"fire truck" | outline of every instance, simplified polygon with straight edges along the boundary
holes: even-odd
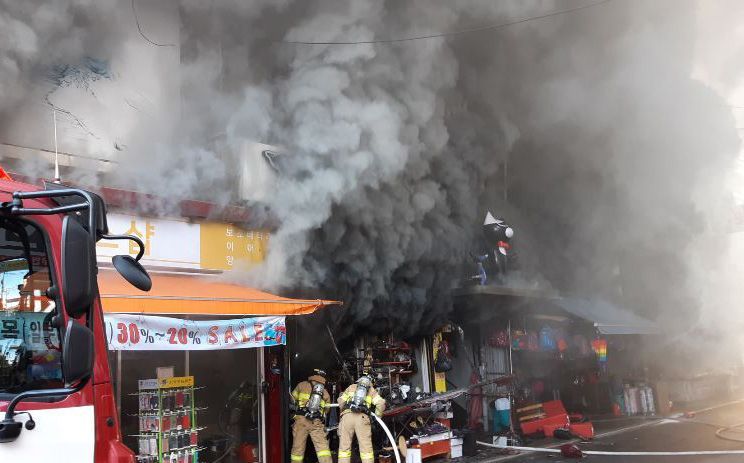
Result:
[[[0,167],[0,419],[0,462],[135,462],[134,454],[122,444],[109,367],[101,306],[97,286],[96,242],[100,240],[132,240],[140,246],[137,257],[121,255],[113,257],[113,265],[123,278],[141,290],[148,291],[151,285],[150,277],[138,261],[144,253],[144,244],[136,236],[110,235],[107,228],[105,203],[97,194],[49,182],[44,188],[13,181]]]

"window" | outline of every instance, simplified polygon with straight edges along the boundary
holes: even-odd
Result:
[[[29,222],[0,217],[0,396],[15,394],[27,390],[63,387],[61,364],[61,345],[58,327],[54,327],[52,321],[57,312],[55,302],[46,296],[47,289],[52,285],[49,262],[44,235],[40,229]]]

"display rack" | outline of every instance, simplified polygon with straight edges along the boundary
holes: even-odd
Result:
[[[371,364],[373,368],[387,367],[387,375],[388,385],[392,385],[400,382],[403,377],[414,374],[414,372],[411,368],[413,364],[410,356],[413,355],[413,349],[409,346],[404,344],[399,346],[371,347],[363,349],[364,353],[369,352],[373,355]],[[410,359],[403,361],[397,361],[395,355],[398,352],[407,354]]]
[[[139,419],[138,454],[136,458],[138,463],[199,463],[198,431],[205,428],[197,427],[197,411],[194,394],[194,376],[155,379],[139,380],[138,385],[139,411],[137,415]]]

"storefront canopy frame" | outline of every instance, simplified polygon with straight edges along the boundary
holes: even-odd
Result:
[[[99,290],[104,313],[113,313],[232,316],[237,315],[278,315],[282,316],[310,314],[325,306],[340,305],[342,302],[327,300],[309,300],[285,298],[248,287],[225,282],[213,276],[166,274],[151,273],[153,285],[149,292],[142,292],[133,287],[115,272],[102,269],[99,274]]]
[[[550,300],[565,311],[575,316],[592,322],[599,332],[604,335],[659,334],[659,327],[653,322],[634,314],[627,310],[603,300],[587,300],[578,298],[560,297]]]

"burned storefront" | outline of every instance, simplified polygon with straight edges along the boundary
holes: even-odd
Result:
[[[600,415],[652,415],[662,412],[668,401],[658,388],[643,356],[643,345],[657,333],[657,325],[621,307],[602,300],[568,297],[538,284],[520,285],[513,275],[520,270],[513,245],[514,229],[502,218],[487,213],[484,223],[484,241],[473,246],[467,272],[451,294],[453,306],[447,321],[409,335],[381,315],[376,320],[376,330],[357,329],[351,336],[343,323],[323,313],[295,322],[298,326],[289,337],[292,385],[306,379],[317,367],[329,373],[327,387],[332,404],[338,400],[347,386],[367,376],[387,405],[382,418],[394,442],[378,426],[373,427],[374,449],[380,460],[393,459],[395,449],[424,457],[469,455],[475,452],[475,436],[491,435],[552,435],[553,429],[566,428],[567,433],[591,438],[594,429],[586,417]],[[339,427],[339,409],[331,409],[325,426],[332,431]],[[339,446],[336,432],[329,432],[330,447],[334,452]],[[306,459],[313,458],[308,449]]]
[[[477,365],[479,376],[486,378],[501,375],[514,375],[514,388],[507,393],[514,406],[560,400],[568,410],[584,414],[654,414],[658,402],[649,391],[651,378],[641,350],[645,339],[657,332],[654,324],[606,302],[592,302],[580,299],[561,297],[552,292],[489,286],[475,286],[458,290],[456,315],[464,331],[462,348],[472,354],[464,364],[470,367]],[[490,429],[493,422],[495,400],[503,397],[505,390],[484,392],[483,411],[483,429]],[[458,386],[470,380],[465,370],[450,379]],[[643,400],[634,397],[643,391]]]
[[[569,425],[569,414],[574,414],[574,421],[584,416],[601,414],[650,415],[667,410],[669,401],[666,390],[652,381],[654,377],[644,356],[644,346],[659,332],[656,324],[606,300],[563,296],[548,285],[526,277],[519,267],[512,241],[515,232],[505,220],[488,212],[483,224],[483,239],[472,253],[471,272],[453,292],[454,309],[452,315],[453,328],[443,336],[451,355],[447,364],[438,364],[443,383],[452,388],[460,388],[499,378],[510,378],[508,386],[486,385],[471,391],[468,400],[461,398],[457,403],[466,412],[468,427],[492,434],[519,432],[524,435],[545,433],[544,425]],[[574,432],[591,433],[577,428]]]
[[[407,337],[390,332],[383,334],[363,334],[337,339],[329,322],[330,312],[320,312],[306,318],[292,320],[287,329],[293,333],[288,336],[289,362],[293,386],[313,375],[315,369],[322,369],[327,375],[326,387],[332,404],[337,402],[347,387],[363,377],[369,377],[375,390],[385,401],[385,409],[380,418],[391,433],[388,438],[383,427],[376,425],[372,427],[373,447],[379,461],[394,461],[396,449],[404,459],[409,451],[423,459],[439,456],[459,457],[474,447],[474,441],[468,431],[467,414],[456,404],[470,392],[470,386],[459,388],[447,383],[445,371],[452,360],[452,353],[448,351],[449,338],[458,328],[449,323],[434,332]],[[326,419],[330,449],[335,453],[339,447],[338,431],[340,410],[334,406]],[[308,444],[305,457],[310,462],[313,458],[312,446]],[[394,450],[390,436],[395,444]]]

